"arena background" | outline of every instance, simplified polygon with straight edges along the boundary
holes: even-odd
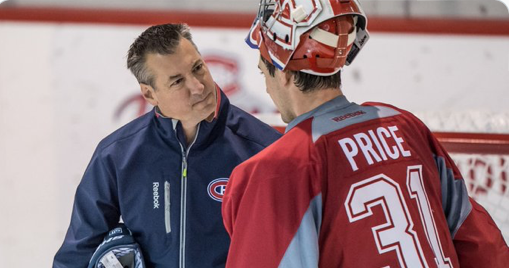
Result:
[[[126,53],[133,40],[149,25],[168,22],[186,22],[191,26],[195,42],[209,65],[217,83],[225,90],[233,103],[275,124],[280,124],[274,107],[265,91],[263,80],[256,67],[258,54],[245,45],[244,39],[258,6],[257,0],[206,1],[202,0],[130,1],[10,0],[0,3],[0,231],[0,267],[50,267],[53,256],[62,242],[69,222],[74,192],[96,145],[106,135],[149,109],[140,96],[137,82],[125,67]],[[505,5],[498,1],[362,1],[369,18],[368,28],[371,32],[371,39],[352,65],[344,69],[343,92],[354,102],[374,101],[388,102],[416,113],[435,131],[509,133],[509,16]]]

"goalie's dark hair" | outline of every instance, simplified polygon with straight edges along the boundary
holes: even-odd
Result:
[[[297,87],[303,92],[310,92],[316,90],[324,89],[329,88],[336,88],[340,89],[341,85],[341,71],[339,71],[335,74],[328,76],[322,76],[314,75],[298,71],[290,71],[294,77],[294,82]],[[269,74],[274,78],[276,68],[273,64],[269,62],[264,58],[260,56],[267,69]]]

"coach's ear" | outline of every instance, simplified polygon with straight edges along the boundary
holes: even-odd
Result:
[[[151,104],[151,105],[156,106],[158,105],[157,94],[156,96],[155,91],[153,87],[149,85],[142,83],[140,83],[140,87],[141,93],[145,100]]]

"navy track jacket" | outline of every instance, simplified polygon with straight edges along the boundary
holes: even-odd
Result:
[[[77,189],[70,225],[63,244],[54,258],[53,268],[86,267],[93,253],[109,230],[117,226],[121,215],[125,224],[133,233],[135,240],[140,244],[147,267],[180,267],[224,267],[230,241],[221,217],[221,200],[227,180],[234,167],[260,151],[280,137],[277,131],[231,104],[222,91],[218,89],[219,112],[211,122],[201,121],[194,143],[187,146],[181,124],[176,120],[160,116],[156,109],[127,124],[101,141],[92,158]]]

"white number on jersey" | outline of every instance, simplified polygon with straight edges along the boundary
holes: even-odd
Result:
[[[372,227],[372,231],[380,255],[395,250],[401,267],[429,267],[422,251],[421,242],[414,230],[414,224],[409,211],[399,184],[382,173],[352,185],[345,202],[345,206],[350,222],[354,222],[373,215],[372,208],[379,205],[382,207],[386,219],[386,223]],[[426,232],[428,242],[433,250],[438,267],[452,267],[448,258],[444,257],[427,197],[423,187],[421,166],[412,166],[407,168],[407,185],[412,199],[416,199],[420,211],[421,221]]]

